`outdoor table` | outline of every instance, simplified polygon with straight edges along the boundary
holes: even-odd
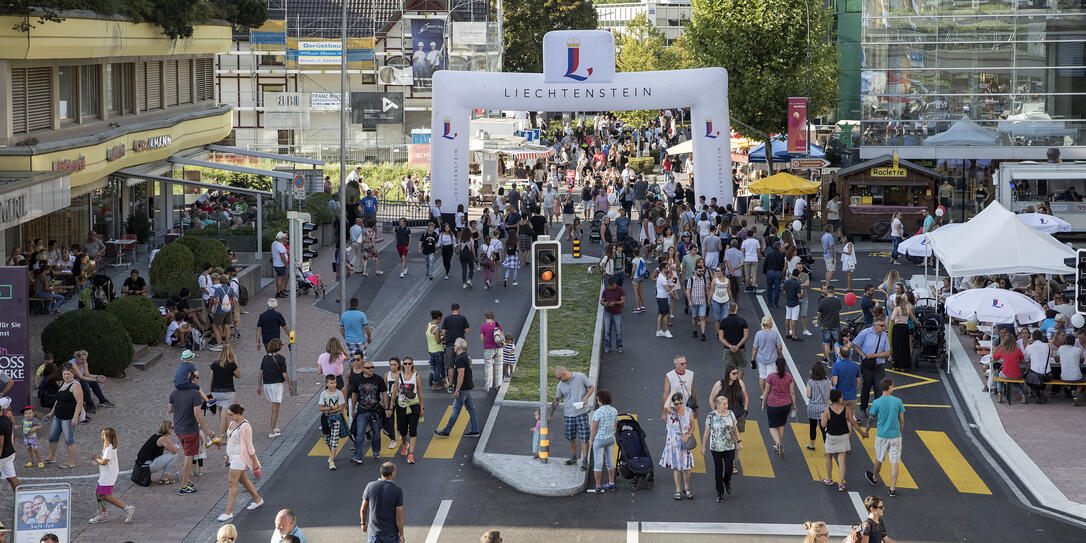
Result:
[[[137,240],[133,239],[113,239],[106,242],[106,243],[115,246],[117,251],[117,261],[113,266],[124,266],[130,264],[130,263],[124,261],[124,250],[136,244]]]

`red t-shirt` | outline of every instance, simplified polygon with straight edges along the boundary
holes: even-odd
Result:
[[[1021,365],[1024,360],[1024,356],[1021,350],[1016,347],[1013,351],[1009,352],[1002,350],[995,351],[992,355],[992,360],[1002,360],[1003,365],[1000,371],[1008,378],[1013,379],[1022,379],[1022,373]]]
[[[607,302],[618,302],[626,295],[622,287],[617,287],[613,289],[609,288],[604,288],[602,296],[602,301]],[[605,307],[604,309],[607,313],[614,314],[622,314],[623,304]]]

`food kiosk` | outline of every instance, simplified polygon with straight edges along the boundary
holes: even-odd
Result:
[[[942,178],[938,172],[891,155],[885,155],[838,171],[836,188],[841,197],[841,209],[842,229],[848,235],[870,235],[872,225],[880,221],[889,221],[895,212],[901,212],[906,234],[912,234],[920,228],[923,218],[923,209],[934,214],[935,195]]]

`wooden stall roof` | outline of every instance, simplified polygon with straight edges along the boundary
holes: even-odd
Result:
[[[871,168],[891,163],[892,161],[892,155],[888,154],[836,171],[838,179],[869,170]],[[899,158],[898,163],[900,167],[937,179],[942,179],[943,176],[937,171],[924,167],[909,161]]]

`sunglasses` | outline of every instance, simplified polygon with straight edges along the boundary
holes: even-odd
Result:
[[[374,366],[364,366],[363,369],[368,370],[373,370],[374,368]]]
[[[404,362],[403,365],[408,366],[412,366],[414,365],[413,362]]]

